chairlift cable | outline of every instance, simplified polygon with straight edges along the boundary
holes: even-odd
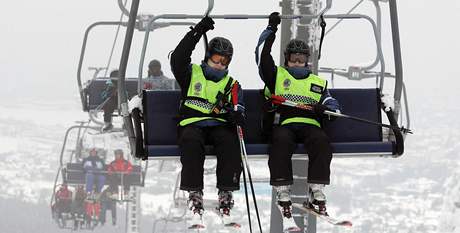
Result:
[[[111,50],[111,51],[107,64],[104,75],[104,77],[107,77],[107,73],[110,66],[111,61],[114,51],[116,44],[116,43],[120,29],[122,20],[124,15],[123,11],[120,16],[119,22],[121,23],[117,26],[117,29],[113,43]],[[126,8],[127,0],[125,0],[124,4],[124,8],[125,6]]]
[[[360,0],[357,4],[350,9],[346,14],[349,14],[353,12],[364,0]],[[333,25],[326,33],[326,35],[330,33],[328,32],[330,32],[344,20],[342,19],[341,19]]]

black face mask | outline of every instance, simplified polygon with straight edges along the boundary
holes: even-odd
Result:
[[[290,75],[294,76],[294,78],[299,79],[308,77],[310,73],[310,70],[306,67],[288,67],[286,68]]]
[[[222,70],[220,70],[213,68],[206,63],[204,62],[202,62],[203,73],[207,79],[217,82],[223,79],[228,73],[228,69]]]

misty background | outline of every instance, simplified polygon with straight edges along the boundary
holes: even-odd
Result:
[[[120,13],[116,0],[44,1],[17,0],[4,2],[0,22],[0,214],[0,232],[30,232],[36,226],[48,226],[44,232],[62,232],[53,226],[49,210],[45,205],[49,202],[52,184],[47,178],[54,176],[58,166],[58,155],[65,130],[77,120],[87,120],[87,114],[82,112],[76,79],[77,68],[84,32],[89,25],[97,21],[119,21]],[[457,189],[458,183],[460,138],[458,116],[460,112],[459,97],[460,71],[458,67],[460,48],[460,14],[460,1],[452,0],[435,1],[420,0],[416,1],[398,1],[399,20],[404,79],[407,88],[411,118],[411,127],[415,133],[407,138],[405,155],[397,159],[333,160],[332,178],[340,186],[352,182],[341,179],[342,175],[363,181],[357,185],[370,185],[371,189],[353,189],[348,198],[352,200],[354,206],[373,206],[359,213],[350,209],[345,214],[363,225],[380,225],[379,232],[451,232],[447,227],[445,197],[460,200],[460,193]],[[239,80],[244,88],[259,88],[263,85],[259,79],[254,59],[254,50],[259,34],[266,26],[266,20],[243,21],[239,20],[232,21],[216,20],[215,30],[211,31],[207,37],[224,36],[231,40],[235,48],[235,55],[230,68],[232,75]],[[344,22],[325,38],[320,66],[355,64],[370,61],[375,53],[367,24],[351,24]],[[167,56],[189,29],[183,26],[158,30],[151,34],[144,68],[153,57],[161,61],[165,75],[172,77]],[[106,66],[116,27],[100,27],[93,30],[89,38],[82,74],[84,80],[90,79],[93,73],[86,68],[90,66]],[[278,1],[260,0],[240,0],[228,1],[216,0],[213,14],[267,14],[279,10]],[[208,1],[171,1],[141,1],[139,13],[155,14],[172,13],[203,14]],[[131,50],[127,73],[128,78],[137,76],[143,33],[136,32]],[[122,27],[110,69],[118,68],[125,31]],[[330,13],[346,12],[356,1],[333,1],[333,8]],[[383,215],[394,207],[408,202],[415,205],[407,208],[415,211],[396,211],[399,215]],[[386,43],[384,51],[388,69],[393,72],[391,43]],[[199,62],[203,55],[202,43],[199,43],[193,57],[195,63]],[[373,12],[371,2],[366,0],[356,12]],[[388,33],[387,3],[382,3],[384,13],[383,30]],[[373,211],[378,215],[368,220],[359,220],[360,216]],[[272,51],[276,61],[279,55],[279,44]],[[417,190],[415,195],[402,193],[402,190]],[[359,173],[365,168],[377,173]],[[20,223],[20,219],[29,221],[28,227]],[[387,219],[384,223],[371,219]],[[416,228],[427,223],[427,228]],[[328,21],[329,27],[334,23]]]

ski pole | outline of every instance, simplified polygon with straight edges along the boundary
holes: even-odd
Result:
[[[101,110],[110,99],[111,101],[112,96],[109,97],[102,102],[102,103],[98,105],[95,109],[97,111]]]
[[[248,194],[248,190],[246,178],[246,173],[244,161],[244,157],[243,153],[244,153],[242,145],[241,137],[239,137],[240,152],[241,158],[241,163],[243,175],[243,180],[245,195],[246,204],[247,210],[248,218],[250,233],[252,233],[252,225],[249,200]],[[234,107],[234,110],[237,111],[237,100],[236,101],[233,99],[237,99],[237,93],[238,89],[236,84],[236,88],[234,85],[232,88],[232,99]],[[237,133],[239,136],[239,131],[238,127],[240,126],[237,126]],[[236,94],[233,93],[236,92]],[[233,90],[236,89],[235,91]]]
[[[246,168],[248,175],[249,182],[251,189],[254,205],[258,222],[259,229],[260,233],[262,233],[262,229],[261,224],[260,217],[258,209],[257,202],[253,185],[252,178],[250,171],[249,165],[247,159],[247,153],[245,145],[242,127],[240,125],[236,125],[237,127],[237,133],[239,138],[241,155],[242,156],[243,168],[243,172],[245,168]],[[234,111],[237,111],[238,99],[238,82],[235,82],[233,85],[231,92],[232,92],[232,102],[234,107]]]
[[[243,175],[243,180],[245,195],[246,204],[247,208],[248,218],[249,223],[250,233],[252,233],[252,224],[250,210],[249,199],[248,194],[248,190],[246,180],[246,173],[244,168],[244,164],[243,162],[241,163]],[[241,145],[240,148],[241,153],[242,155]]]
[[[330,111],[327,110],[323,113],[329,115],[329,116],[333,116],[346,118],[365,123],[376,125],[387,128],[400,131],[403,133],[408,134],[412,134],[413,132],[409,129],[407,129],[403,127],[399,127],[369,120],[357,117],[344,114]],[[283,105],[297,108],[310,111],[313,111],[313,107],[311,105],[295,103],[295,102],[288,100],[281,96],[272,95],[272,103],[280,105]]]
[[[344,114],[330,111],[326,110],[324,113],[331,116],[341,117],[350,119],[361,122],[366,123],[377,125],[383,127],[389,128],[394,130],[398,130],[402,132],[408,134],[406,133],[412,134],[413,132],[409,129],[407,129],[403,127],[399,127],[391,125],[381,123],[372,121],[365,119],[357,117]]]

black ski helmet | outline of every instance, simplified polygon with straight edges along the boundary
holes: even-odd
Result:
[[[305,41],[298,39],[291,39],[288,44],[287,44],[284,52],[285,60],[285,65],[287,65],[288,59],[290,55],[290,54],[297,53],[304,54],[307,56],[307,60],[310,55],[309,47]]]
[[[232,44],[228,39],[221,37],[216,37],[209,41],[208,45],[208,49],[206,53],[206,60],[214,54],[217,54],[228,57],[230,61],[231,61],[233,54],[233,48]]]

